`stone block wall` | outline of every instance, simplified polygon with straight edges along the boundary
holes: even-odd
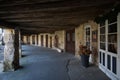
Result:
[[[26,44],[27,44],[27,36],[23,36],[23,43]]]
[[[98,38],[97,41],[92,41],[92,35],[93,37],[92,33],[93,31],[97,31],[97,35],[98,35],[98,24],[92,21],[88,21],[88,22],[80,25],[79,27],[75,28],[75,56],[80,58],[79,53],[79,47],[80,43],[84,45],[85,45],[85,28],[86,26],[90,26],[91,28],[91,49],[93,52],[92,56],[90,57],[92,58],[91,61],[93,63],[97,64],[98,62],[98,58],[97,60],[98,56]],[[97,36],[97,37],[98,37],[99,36]]]
[[[75,56],[79,58],[79,47],[80,43],[83,44],[84,44],[84,25],[80,25],[79,27],[75,28]]]
[[[62,31],[56,31],[55,34],[56,35],[58,36],[58,48],[63,49],[61,50],[65,51],[65,30],[60,30]]]

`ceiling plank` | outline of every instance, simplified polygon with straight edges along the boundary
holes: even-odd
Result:
[[[53,14],[58,13],[62,12],[61,13],[67,12],[67,10],[71,11],[72,12],[84,10],[89,9],[95,9],[93,8],[102,9],[108,9],[112,7],[111,5],[115,3],[108,3],[110,4],[105,4],[101,5],[93,6],[92,5],[87,7],[88,6],[82,7],[79,5],[81,4],[73,6],[69,4],[68,8],[67,6],[57,7],[49,8],[51,7],[45,8],[38,7],[37,9],[32,8],[34,7],[33,6],[29,9],[30,8],[26,9],[24,7],[22,8],[16,8],[16,7],[11,9],[7,8],[6,9],[4,8],[0,8],[0,14],[9,14],[7,13],[12,14],[14,14],[19,13],[17,14],[24,13],[28,13],[26,14],[33,13],[37,13],[44,12],[48,13],[52,11],[53,11]]]

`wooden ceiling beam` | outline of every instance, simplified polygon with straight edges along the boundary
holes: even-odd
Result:
[[[0,14],[0,18],[5,19],[18,19],[23,18],[24,20],[24,18],[28,19],[31,18],[29,19],[35,18],[39,18],[43,19],[50,18],[59,18],[57,17],[62,18],[75,18],[80,16],[81,15],[85,16],[89,14],[87,13],[92,14],[97,14],[95,13],[100,14],[104,11],[102,10],[96,9],[92,9],[90,10],[79,11],[73,12],[68,12],[70,13],[67,12],[54,14],[52,13],[46,13],[32,14],[33,13],[29,14],[17,14],[15,15],[13,14],[9,16],[10,15],[3,15],[5,16],[1,15]]]
[[[69,6],[74,6],[78,5],[83,7],[88,6],[88,7],[92,5],[94,6],[99,5],[101,5],[107,3],[115,2],[117,0],[112,1],[114,0],[102,0],[98,1],[94,0],[90,1],[86,0],[58,0],[60,1],[56,0],[57,1],[53,0],[55,1],[44,2],[44,3],[40,1],[42,0],[37,0],[36,2],[34,1],[30,2],[29,0],[28,3],[24,3],[26,2],[22,1],[21,0],[22,4],[17,2],[16,0],[17,3],[15,5],[15,2],[12,2],[12,3],[8,1],[6,1],[10,3],[7,4],[6,2],[5,5],[2,1],[1,3],[3,4],[0,4],[0,8],[9,8],[7,7],[11,8],[11,9],[16,7],[17,9],[21,8],[25,8],[29,6],[33,8],[33,6],[37,7],[35,6],[43,8],[47,8],[52,7],[50,8],[54,7]]]
[[[13,0],[9,1],[1,0],[3,1],[0,0],[0,3],[2,3],[0,6],[1,7],[6,7],[10,6],[8,7],[12,6],[23,5],[24,4],[25,5],[30,4],[41,3],[52,2],[57,1],[61,1],[59,0]]]
[[[0,18],[4,20],[4,22],[0,24],[6,24],[7,22],[7,26],[10,27],[15,28],[16,26],[20,28],[24,34],[33,33],[49,32],[53,32],[57,30],[65,30],[70,28],[74,28],[78,26],[80,24],[89,21],[87,20],[92,20],[99,15],[104,14],[105,12],[110,10],[114,5],[116,0],[98,0],[100,1],[94,0],[91,1],[87,0],[13,0],[9,1],[7,0],[4,0],[0,1]]]
[[[42,31],[38,31],[34,30],[36,31],[32,30],[23,30],[25,29],[21,30],[21,34],[23,35],[28,34],[30,35],[33,34],[46,33],[54,33],[54,31],[48,31],[44,30]]]
[[[100,9],[104,9],[102,10],[108,9],[112,7],[111,5],[115,3],[108,3],[110,4],[106,4],[93,6],[86,7],[88,6],[82,7],[79,6],[81,5],[76,6],[75,4],[75,6],[71,6],[71,5],[68,7],[66,6],[62,7],[64,6],[57,8],[58,7],[48,8],[43,9],[45,8],[40,8],[40,7],[36,9],[32,8],[32,7],[29,9],[24,10],[24,8],[19,8],[21,9],[18,8],[17,10],[17,8],[13,10],[9,9],[7,10],[4,8],[1,9],[0,7],[0,14],[14,14],[18,13],[16,14],[28,13],[26,14],[33,13],[41,13],[39,12],[43,13],[41,12],[46,13],[50,13],[48,14],[53,13],[51,14],[61,13],[59,12],[63,13],[68,11],[68,14],[70,10],[70,12],[81,11],[88,9],[86,10],[92,9],[96,9],[94,8]]]
[[[50,23],[45,23],[47,24],[43,23],[21,23],[21,25],[25,25],[38,26],[54,26],[52,27],[57,26],[62,26],[60,27],[64,26],[68,27],[66,26],[76,26],[76,24],[68,23],[64,24],[66,23],[58,24],[60,23],[52,23],[54,24]]]

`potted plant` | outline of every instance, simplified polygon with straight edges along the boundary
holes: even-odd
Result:
[[[83,66],[86,67],[90,66],[89,65],[89,55],[92,53],[88,47],[87,49],[87,46],[80,45],[79,48],[79,53],[81,57],[81,61]]]

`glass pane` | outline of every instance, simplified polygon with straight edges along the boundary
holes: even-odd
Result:
[[[90,47],[90,42],[86,42],[86,45],[89,49]]]
[[[101,64],[101,51],[100,53],[100,58],[99,59]]]
[[[86,41],[89,42],[90,42],[90,36],[86,35]]]
[[[90,31],[86,31],[86,35],[90,35]]]
[[[75,33],[72,33],[72,41],[75,41]]]
[[[108,44],[108,51],[113,53],[117,53],[117,44]]]
[[[109,25],[108,28],[108,33],[112,33],[117,32],[117,24],[112,24],[114,25]]]
[[[103,64],[105,67],[105,53],[103,53]]]
[[[107,67],[110,71],[111,69],[111,56],[109,55],[107,55]]]
[[[108,24],[109,23],[117,22],[117,17],[115,16],[113,17],[108,20]]]
[[[86,28],[86,35],[90,35],[90,28]]]
[[[70,41],[70,33],[67,33],[67,41]]]
[[[105,25],[105,21],[103,19],[101,23],[100,22],[100,27]]]
[[[112,34],[108,35],[108,42],[111,43],[117,43],[117,34]]]
[[[112,60],[112,72],[116,74],[117,74],[117,69],[116,71],[117,67],[117,63],[116,65],[117,61],[116,63],[116,57],[113,57]]]
[[[106,50],[105,49],[105,43],[100,43],[100,49]]]
[[[105,35],[100,35],[100,41],[105,42]]]
[[[105,27],[101,27],[103,28],[100,28],[100,34],[105,34]]]

